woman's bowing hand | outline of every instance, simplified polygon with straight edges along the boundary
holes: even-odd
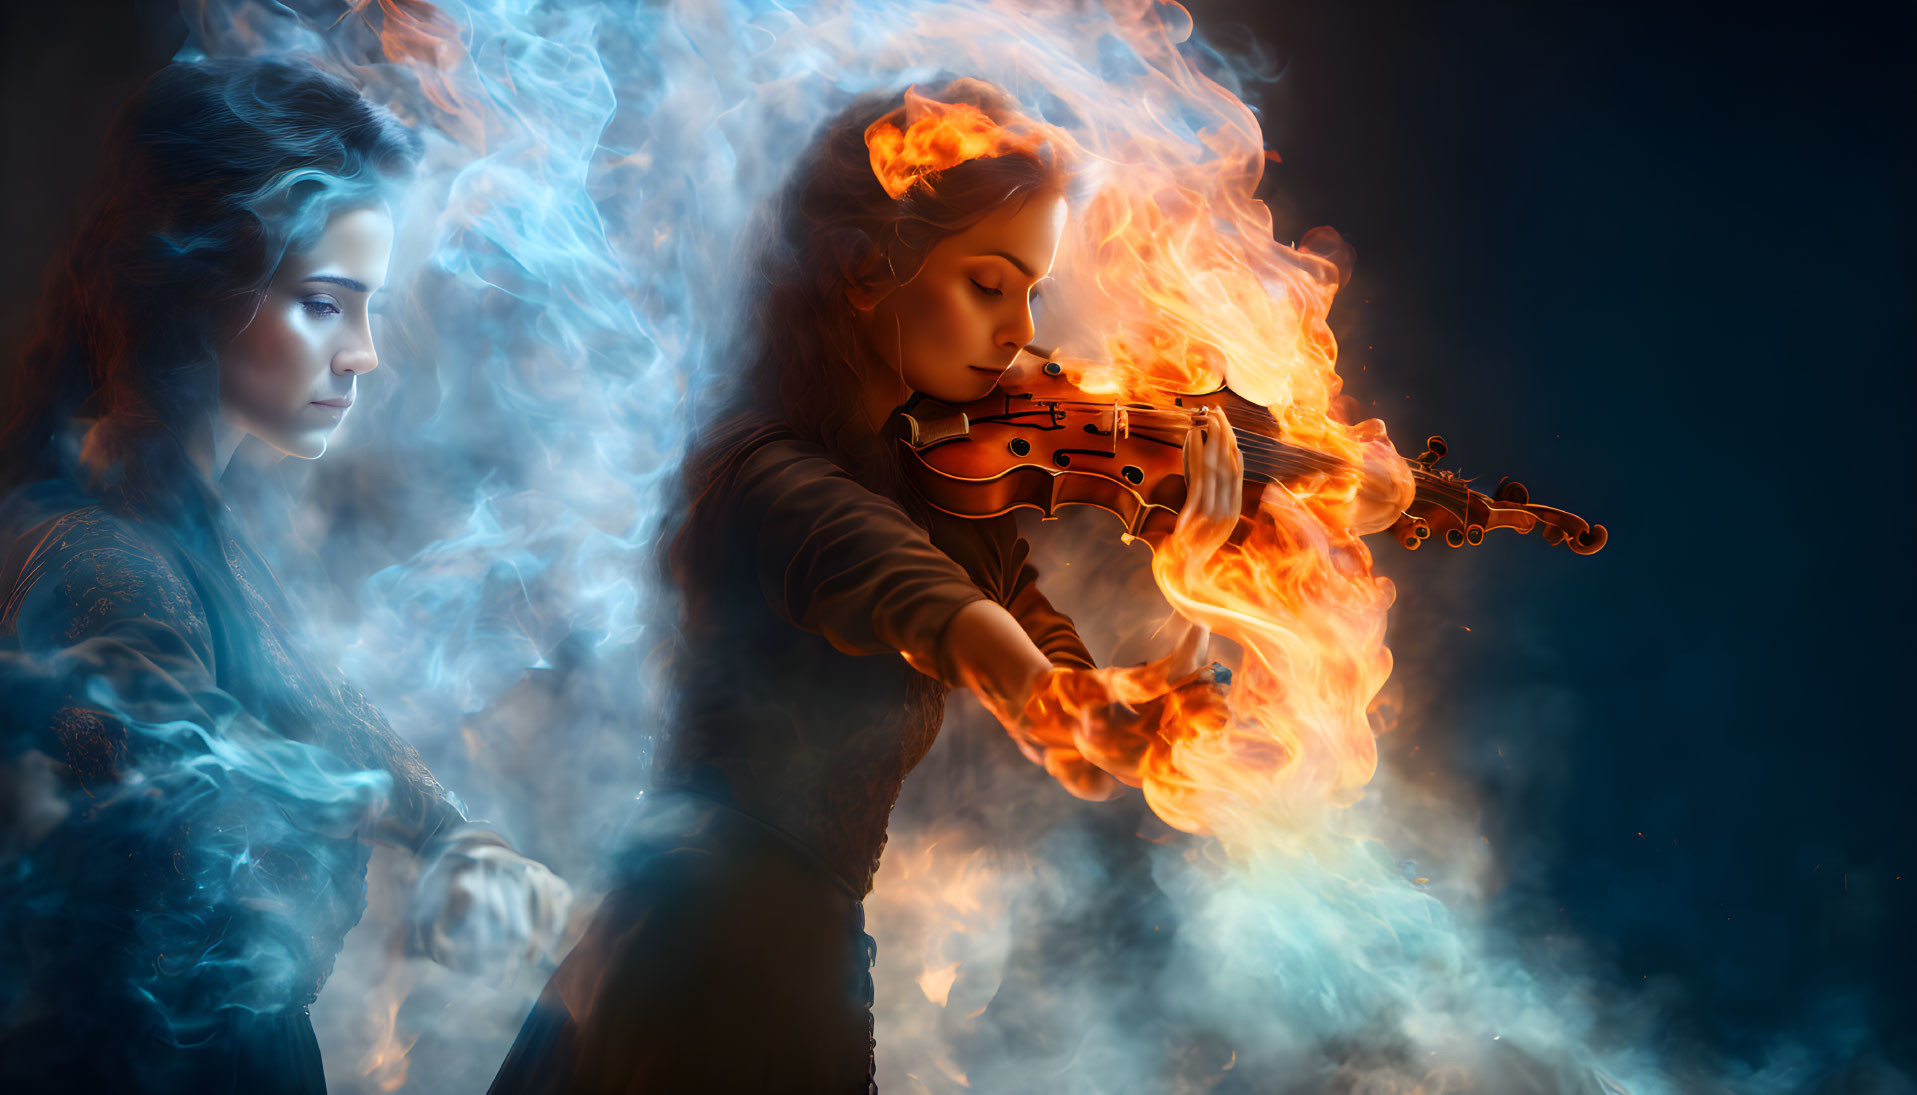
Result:
[[[441,843],[428,860],[415,887],[411,916],[415,949],[440,964],[469,973],[510,971],[523,962],[556,961],[567,929],[572,893],[569,885],[543,865],[518,853],[496,834],[479,826],[468,826]]]
[[[1170,753],[1180,740],[1221,730],[1231,719],[1226,697],[1231,672],[1207,660],[1210,629],[1181,615],[1183,630],[1170,654],[1141,666],[1113,669],[1053,667],[1003,608],[982,600],[962,608],[945,635],[942,679],[972,690],[1026,753],[1076,796],[1095,800],[1110,797],[1120,783],[1139,787],[1156,760],[1171,765]],[[1160,563],[1191,572],[1202,567],[1228,542],[1240,518],[1244,497],[1243,463],[1234,430],[1223,412],[1208,408],[1196,415],[1183,445],[1187,494],[1172,535],[1157,548]]]
[[[1180,614],[1173,617],[1182,630],[1171,653],[1140,666],[1110,669],[1054,668],[1037,680],[1014,721],[1000,717],[1026,752],[1075,795],[1093,800],[1109,797],[1120,783],[1138,787],[1155,759],[1165,759],[1178,740],[1221,730],[1231,719],[1226,697],[1231,671],[1208,660],[1210,632],[1206,625]],[[1223,412],[1208,408],[1196,417],[1183,446],[1187,493],[1171,537],[1157,549],[1162,561],[1190,572],[1203,566],[1228,542],[1240,519],[1244,498],[1244,467],[1234,430]]]
[[[1051,665],[1002,606],[980,600],[962,608],[947,631],[945,653],[955,683],[971,689],[1025,753],[1079,797],[1096,800],[1110,797],[1120,783],[1139,786],[1154,759],[1163,758],[1184,737],[1218,731],[1231,717],[1226,698],[1231,673],[1222,666],[1201,662],[1209,637],[1203,628],[1191,624],[1168,656],[1136,667],[1100,669]]]
[[[1149,768],[1183,738],[1219,731],[1229,722],[1229,669],[1213,663],[1168,680],[1160,666],[1178,659],[1176,655],[1131,669],[1093,669],[1056,667],[1040,678],[1015,722],[1007,725],[1020,746],[1073,794],[1093,801],[1111,796],[1119,783],[1140,787]]]

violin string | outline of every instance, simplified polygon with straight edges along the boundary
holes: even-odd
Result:
[[[1236,436],[1241,449],[1252,458],[1248,463],[1254,471],[1280,479],[1287,473],[1332,472],[1350,467],[1345,461],[1313,449],[1288,443],[1244,426],[1242,421],[1234,421],[1227,407],[1226,417],[1237,429]],[[1413,467],[1417,491],[1429,499],[1440,500],[1468,509],[1474,496],[1481,497],[1488,503],[1498,501],[1461,484],[1446,480],[1424,469]],[[1197,409],[1155,407],[1124,407],[1128,421],[1137,426],[1138,419],[1169,418],[1187,427],[1197,416]],[[1103,410],[1112,409],[1116,405],[1086,401],[1060,401],[1059,406],[1085,407]],[[1524,509],[1522,504],[1504,503],[1505,508]],[[1540,515],[1531,514],[1535,519],[1544,520]]]
[[[1292,445],[1250,430],[1240,430],[1237,434],[1241,448],[1283,461],[1287,459],[1309,471],[1334,471],[1346,466],[1345,462],[1335,457],[1300,446]],[[1158,409],[1148,411],[1132,408],[1127,411],[1135,426],[1139,425],[1134,419],[1156,413]],[[1188,423],[1191,416],[1174,410],[1161,412],[1180,419],[1182,423]],[[1085,406],[1104,407],[1100,404],[1083,404]]]
[[[1087,408],[1103,411],[1123,408],[1128,419],[1135,425],[1140,418],[1173,418],[1177,424],[1189,427],[1197,415],[1195,410],[1181,408],[1151,407],[1136,407],[1084,401],[1056,401],[1059,407]],[[1227,410],[1227,417],[1235,427],[1241,440],[1249,438],[1294,450],[1302,454],[1308,454],[1332,460],[1337,458],[1299,446],[1293,446],[1248,427],[1242,415],[1234,420]]]
[[[1235,428],[1235,434],[1249,470],[1280,483],[1288,475],[1330,472],[1351,468],[1346,461],[1331,455],[1280,440],[1246,426],[1243,415],[1234,421],[1228,408],[1221,408]],[[1520,503],[1503,502],[1474,490],[1462,482],[1443,477],[1410,461],[1417,498],[1445,509],[1455,519],[1469,521],[1472,502],[1479,498],[1488,506],[1525,512],[1535,523],[1564,532],[1562,525]],[[1196,409],[1126,406],[1126,419],[1134,428],[1163,429],[1171,424],[1155,425],[1150,420],[1170,418],[1178,425],[1189,427],[1197,415]],[[1088,408],[1103,411],[1114,410],[1116,405],[1086,401],[1046,401],[1054,407]]]
[[[1227,407],[1226,416],[1235,428],[1241,444],[1274,446],[1281,450],[1292,452],[1306,458],[1315,458],[1336,462],[1325,469],[1344,465],[1344,461],[1316,450],[1289,444],[1248,426],[1243,413],[1234,419]],[[1196,409],[1160,407],[1136,407],[1086,401],[1056,401],[1056,405],[1063,407],[1080,407],[1100,410],[1125,409],[1128,419],[1135,424],[1138,418],[1169,417],[1181,425],[1189,426],[1198,414]]]
[[[1280,461],[1288,459],[1313,471],[1335,471],[1348,467],[1343,460],[1313,450],[1259,437],[1255,435],[1241,433],[1238,437],[1240,448],[1249,453],[1254,453]]]

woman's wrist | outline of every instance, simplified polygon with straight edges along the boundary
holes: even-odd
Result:
[[[1141,786],[1153,754],[1180,732],[1213,732],[1230,719],[1227,698],[1231,670],[1214,662],[1181,680],[1160,687],[1153,696],[1142,696],[1137,690],[1138,681],[1123,679],[1124,670],[1057,667],[1042,677],[1016,719],[1006,725],[1025,753],[1081,798],[1104,798],[1114,789],[1110,782]],[[1093,777],[1092,768],[1109,778]]]
[[[1001,719],[1014,734],[1045,747],[1076,746],[1095,713],[1115,702],[1107,670],[1054,666],[1033,678],[1023,693],[1012,720]]]

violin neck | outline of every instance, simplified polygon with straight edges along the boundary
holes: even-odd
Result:
[[[1349,465],[1337,458],[1314,450],[1271,439],[1262,435],[1239,433],[1239,442],[1247,479],[1262,483],[1283,483],[1348,469]]]
[[[1414,483],[1414,506],[1421,504],[1438,504],[1454,508],[1466,504],[1474,493],[1466,482],[1453,477],[1442,475],[1429,470],[1415,461],[1408,461]]]
[[[1254,423],[1270,426],[1270,413],[1257,407],[1257,417],[1242,413],[1233,414],[1237,407],[1227,410],[1227,417],[1233,422],[1244,463],[1247,480],[1264,483],[1280,483],[1294,481],[1315,475],[1329,474],[1349,470],[1347,462],[1335,456],[1284,441],[1254,428]]]

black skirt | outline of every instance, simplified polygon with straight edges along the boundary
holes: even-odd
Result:
[[[788,1092],[794,1095],[867,1095],[876,1091],[873,1076],[871,937],[864,933],[860,897],[804,846],[745,814],[692,795],[666,794],[649,803],[624,884],[605,898],[585,935],[550,981],[490,1088],[492,1095],[645,1095],[692,1092]]]
[[[227,1012],[216,1026],[185,1041],[163,1039],[142,1031],[138,1017],[97,1014],[52,1016],[44,1030],[29,1024],[8,1031],[0,1040],[0,1089],[15,1095],[67,1095],[78,1092],[114,1092],[120,1095],[325,1095],[326,1088],[320,1051],[308,1013],[303,1009],[265,1015],[237,1009]]]

